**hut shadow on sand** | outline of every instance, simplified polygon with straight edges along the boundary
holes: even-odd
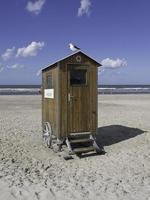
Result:
[[[120,125],[109,125],[111,126],[100,127],[97,129],[96,140],[97,144],[100,148],[102,151],[101,155],[102,154],[103,155],[108,152],[105,152],[105,146],[109,146],[113,144],[121,142],[128,139],[133,138],[144,133],[145,131],[142,130],[137,128],[128,127]],[[82,155],[81,158],[92,156],[96,156],[99,154],[92,153],[90,154]]]
[[[108,146],[113,144],[118,143],[122,141],[127,140],[129,139],[137,136],[144,133],[145,131],[142,130],[137,128],[128,127],[120,125],[109,125],[111,126],[100,127],[97,129],[97,133],[96,138],[97,144],[104,147],[104,146]]]

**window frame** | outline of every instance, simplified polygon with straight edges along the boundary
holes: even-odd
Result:
[[[69,75],[69,79],[68,80],[70,87],[87,87],[88,86],[89,78],[89,73],[88,66],[87,65],[75,64],[68,64],[67,67],[68,65]],[[86,80],[84,84],[71,84],[70,80],[71,78],[71,70],[86,70],[86,72],[85,76]]]
[[[53,78],[52,73],[48,73],[50,74],[47,74],[46,81],[46,89],[53,89]],[[49,76],[50,78],[50,85],[49,82]]]
[[[70,86],[86,86],[87,84],[87,69],[71,69],[70,72],[70,80],[69,79],[70,83]],[[73,80],[78,80],[74,78],[74,79],[71,79],[72,78],[73,78],[73,73],[77,73],[75,72],[80,73],[81,70],[83,74],[83,76],[81,78],[82,83],[73,83]]]

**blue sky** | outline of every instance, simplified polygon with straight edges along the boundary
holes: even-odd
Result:
[[[99,83],[104,84],[150,84],[150,0],[12,0],[1,0],[0,3],[0,84],[41,84],[41,75],[37,76],[39,69],[71,53],[67,45],[72,41],[85,52],[104,65],[99,72]]]

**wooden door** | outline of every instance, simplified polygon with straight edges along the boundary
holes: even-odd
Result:
[[[70,66],[69,64],[68,71],[68,118],[68,133],[82,132],[86,132],[90,130],[91,123],[90,116],[90,99],[89,74],[89,70],[88,66],[78,66],[74,65]]]

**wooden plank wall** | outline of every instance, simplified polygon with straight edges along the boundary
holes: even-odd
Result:
[[[98,110],[97,103],[97,67],[93,66],[91,62],[90,73],[90,118],[92,122],[91,125],[91,132],[96,132],[97,124],[97,120],[98,120],[97,118],[98,112],[97,108]]]
[[[42,122],[44,122],[48,121],[52,123],[52,126],[55,134],[59,139],[64,138],[69,135],[68,134],[68,109],[68,72],[67,65],[70,64],[87,65],[89,66],[89,77],[88,84],[90,85],[89,90],[90,105],[88,106],[90,118],[90,131],[92,132],[96,132],[97,124],[97,71],[97,67],[95,63],[90,59],[82,54],[81,53],[82,60],[80,64],[76,60],[76,55],[72,56],[67,59],[60,61],[55,67],[51,68],[49,68],[42,73]],[[44,90],[47,87],[46,78],[49,73],[52,73],[53,78],[54,94],[54,99],[48,99],[44,98]],[[86,118],[86,116],[83,117]]]
[[[89,90],[90,105],[89,106],[87,109],[89,109],[90,121],[90,131],[92,132],[96,132],[97,124],[97,81],[97,67],[94,62],[93,63],[90,59],[83,55],[81,55],[82,57],[82,61],[80,64],[76,61],[75,57],[76,55],[65,60],[60,62],[60,93],[61,91],[60,98],[60,129],[61,135],[62,137],[66,137],[69,133],[68,132],[68,128],[69,124],[67,124],[68,120],[67,121],[68,107],[68,88],[67,83],[68,79],[67,72],[67,65],[70,64],[76,64],[84,66],[84,65],[88,65],[89,67],[89,77],[88,84],[90,85]],[[86,103],[86,98],[85,101]]]
[[[68,85],[67,77],[68,79],[67,74],[67,62],[65,61],[61,61],[60,64],[60,130],[61,136],[62,138],[67,136],[68,130],[67,116],[68,106],[68,87],[67,83]]]
[[[43,72],[42,77],[42,83],[43,81],[42,88],[42,122],[50,122],[52,126],[53,131],[55,135],[58,135],[58,111],[57,107],[58,101],[58,70],[59,70],[56,66],[55,68],[49,69],[48,70]],[[54,99],[46,98],[44,98],[44,89],[47,89],[47,77],[50,73],[52,76],[52,83],[54,91]]]

